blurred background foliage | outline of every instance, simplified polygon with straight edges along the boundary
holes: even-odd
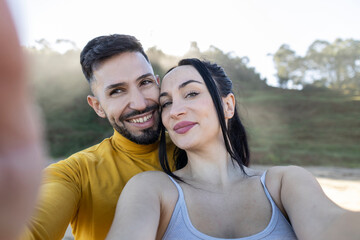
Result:
[[[223,66],[233,82],[241,117],[249,133],[252,163],[267,164],[327,165],[349,167],[360,167],[360,41],[350,39],[346,40],[338,39],[332,43],[318,40],[310,45],[305,56],[299,56],[285,43],[272,55],[277,73],[279,87],[267,86],[267,80],[261,78],[254,68],[248,66],[249,58],[236,56],[232,53],[226,53],[214,46],[205,51],[201,52],[196,42],[192,42],[188,51],[182,56],[173,56],[166,54],[156,47],[149,48],[147,52],[156,74],[162,76],[181,59],[185,57],[197,57],[215,62]],[[38,104],[42,111],[45,124],[45,131],[50,157],[57,159],[64,158],[75,152],[97,143],[112,135],[113,130],[106,120],[99,118],[87,104],[86,97],[90,92],[88,84],[82,73],[79,61],[80,51],[76,46],[64,53],[60,53],[51,48],[44,39],[37,42],[40,47],[29,47],[24,49],[29,59],[32,88]],[[288,89],[289,86],[295,86],[300,90]],[[59,40],[59,42],[72,43],[68,40]]]
[[[298,56],[289,46],[285,44],[280,47],[273,57],[277,71],[277,75],[279,82],[282,86],[286,86],[290,82],[294,85],[298,85],[303,86],[310,85],[314,87],[324,88],[328,88],[341,91],[347,94],[360,94],[360,41],[351,39],[344,40],[340,39],[336,39],[332,44],[326,41],[316,40],[310,45],[305,55],[306,56]]]

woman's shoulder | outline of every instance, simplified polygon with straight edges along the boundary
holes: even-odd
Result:
[[[128,195],[138,196],[136,198],[140,198],[144,201],[149,201],[150,198],[155,204],[155,202],[159,203],[162,207],[161,206],[162,215],[165,216],[171,217],[171,214],[178,199],[179,193],[177,188],[170,178],[166,173],[159,171],[147,171],[138,174],[129,180],[124,189]]]
[[[139,173],[131,178],[126,185],[127,188],[132,187],[130,188],[137,189],[141,189],[149,191],[154,191],[163,192],[169,189],[169,188],[173,188],[174,185],[167,174],[163,172],[159,171],[147,171]]]
[[[247,174],[251,176],[262,176],[266,171],[266,176],[271,175],[280,175],[286,172],[290,172],[294,171],[305,170],[304,168],[294,165],[289,165],[287,166],[268,166],[270,167],[265,166],[245,167],[244,167]]]
[[[167,174],[161,171],[145,171],[137,174],[133,177],[132,178],[131,180],[136,179],[138,181],[149,180],[156,179],[169,178]]]
[[[145,183],[151,184],[155,182],[159,182],[160,183],[170,181],[170,180],[169,176],[165,173],[161,171],[146,171],[139,173],[132,177],[128,182]]]
[[[291,165],[289,166],[277,166],[271,167],[266,170],[265,181],[265,185],[276,204],[284,214],[285,212],[282,201],[282,192],[284,185],[286,185],[290,182],[289,179],[301,179],[310,177],[311,175],[307,170],[303,168],[298,166]]]
[[[266,175],[266,179],[269,179],[269,181],[282,181],[284,177],[292,176],[297,175],[309,174],[309,173],[305,168],[298,166],[292,165],[288,165],[290,166],[277,166],[271,167],[267,170]]]
[[[268,169],[266,171],[265,181],[267,186],[275,191],[280,191],[281,186],[283,182],[290,178],[308,177],[312,175],[307,170],[302,167],[297,166],[293,165],[288,165],[290,166],[277,166],[271,167]]]
[[[311,175],[311,173],[302,167],[297,166],[293,165],[288,165],[290,166],[275,166],[267,168],[261,167],[263,168],[245,168],[245,170],[248,176],[253,176],[260,177],[264,175],[265,175],[265,180],[267,187],[269,184],[270,188],[272,188],[276,187],[274,186],[280,187],[283,180],[290,177],[295,177],[307,175],[307,176]]]

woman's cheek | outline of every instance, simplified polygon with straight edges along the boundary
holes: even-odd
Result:
[[[166,114],[166,110],[163,110],[161,114],[161,119],[164,126],[168,131],[168,121],[169,117],[168,119],[168,114]]]

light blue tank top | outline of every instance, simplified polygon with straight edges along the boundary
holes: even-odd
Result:
[[[180,186],[174,179],[169,176],[177,188],[179,193],[179,196],[170,221],[166,231],[162,239],[165,240],[231,240],[229,239],[217,238],[206,235],[197,230],[192,224],[189,217],[185,201],[183,192]],[[254,235],[242,238],[230,239],[233,240],[289,240],[297,239],[294,232],[292,227],[287,220],[280,211],[271,197],[267,189],[265,183],[265,179],[266,173],[265,171],[261,178],[261,182],[265,191],[266,195],[269,200],[271,204],[272,210],[272,214],[271,219],[267,227],[262,231]]]

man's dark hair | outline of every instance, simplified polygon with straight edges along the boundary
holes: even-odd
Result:
[[[148,58],[140,42],[134,37],[129,35],[119,34],[112,34],[114,35],[100,36],[95,38],[88,42],[82,51],[80,57],[80,61],[82,68],[84,74],[89,83],[93,80],[93,71],[96,66],[105,60],[110,58],[116,55],[126,52],[140,52],[145,58],[149,62]]]

